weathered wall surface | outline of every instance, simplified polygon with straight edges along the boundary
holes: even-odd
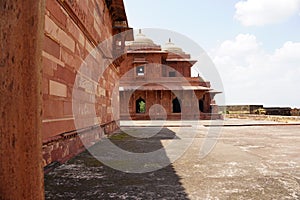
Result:
[[[99,43],[112,36],[113,32],[113,22],[106,1],[102,0],[89,1],[85,0],[46,0],[45,31],[44,35],[43,58],[43,120],[42,127],[44,158],[44,165],[48,164],[55,161],[62,161],[71,156],[76,154],[83,147],[82,142],[77,135],[76,128],[85,129],[81,135],[88,134],[87,136],[81,136],[92,142],[97,141],[104,132],[100,127],[91,131],[92,127],[99,125],[104,128],[106,133],[110,133],[118,127],[118,119],[113,119],[112,112],[112,88],[117,87],[118,71],[114,65],[110,65],[103,74],[100,81],[95,75],[94,71],[100,69],[104,70],[106,62],[105,57],[112,57],[99,51],[92,53],[93,63],[86,63],[85,59]],[[72,101],[73,87],[77,75],[80,92],[74,101]],[[76,108],[84,107],[86,109],[78,109],[76,117],[80,118],[75,127],[72,105]],[[109,55],[112,51],[112,46],[108,44],[107,49]],[[89,114],[90,110],[95,110],[97,117]],[[81,68],[83,63],[87,65],[86,69]],[[95,98],[96,103],[91,99]]]
[[[41,114],[42,110],[41,81],[42,74],[41,73],[41,53],[43,32],[44,4],[43,0],[30,0],[26,1],[20,0],[1,0],[0,5],[0,107],[0,200],[7,200],[32,199],[38,200],[44,199],[43,184],[43,179],[41,145]]]

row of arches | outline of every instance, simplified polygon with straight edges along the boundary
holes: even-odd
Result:
[[[145,113],[146,111],[146,101],[142,98],[140,96],[140,98],[136,100],[136,113]],[[172,112],[175,113],[181,113],[181,100],[176,97],[176,98],[172,100]],[[204,112],[204,102],[201,98],[199,101],[199,110],[200,112]]]

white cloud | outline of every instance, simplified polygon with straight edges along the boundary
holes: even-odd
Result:
[[[254,52],[258,50],[260,44],[256,41],[256,37],[254,35],[246,34],[239,34],[235,39],[235,41],[229,41],[231,40],[224,41],[221,45],[219,49],[219,54],[226,55],[231,55],[236,54],[234,55],[248,54],[252,52]]]
[[[266,53],[263,48],[262,44],[258,42],[254,35],[244,34],[240,34],[235,39],[225,41],[214,50],[210,54],[222,78],[225,90],[227,104],[263,104],[269,106],[285,106],[300,107],[300,93],[298,92],[300,88],[300,43],[291,42],[287,42],[280,48],[271,53]]]
[[[298,61],[300,56],[300,43],[294,43],[290,41],[289,41],[285,43],[282,48],[276,50],[274,55],[273,57],[274,61]]]
[[[245,26],[262,26],[268,24],[272,24],[276,23],[281,22],[296,14],[300,12],[300,0],[248,0],[246,1],[239,1],[235,6],[236,9],[235,18],[239,21]]]

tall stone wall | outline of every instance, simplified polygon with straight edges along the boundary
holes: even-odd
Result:
[[[91,53],[96,46],[101,42],[111,37],[113,33],[113,21],[108,6],[104,0],[97,0],[93,1],[85,0],[46,0],[45,29],[44,35],[43,58],[43,113],[42,130],[44,165],[57,161],[59,162],[63,161],[79,152],[83,149],[82,138],[85,138],[85,143],[90,145],[99,140],[104,133],[110,133],[118,127],[118,119],[114,119],[112,115],[112,88],[117,87],[118,73],[117,68],[112,64],[106,69],[100,81],[99,77],[93,77],[93,70],[105,69],[106,57],[111,57],[112,48],[112,44],[107,46],[107,55],[100,51]],[[72,99],[74,83],[77,75],[79,78],[80,96],[76,100]],[[79,108],[79,102],[89,109],[78,110],[78,115],[81,120],[77,121],[75,127],[72,105]],[[94,58],[93,63],[86,63],[85,59],[90,55]],[[88,115],[89,110],[95,110],[97,116]],[[81,140],[78,136],[77,128],[81,129]],[[82,64],[87,64],[87,70],[82,70]],[[96,104],[90,99],[96,98]],[[119,105],[116,102],[114,106]]]

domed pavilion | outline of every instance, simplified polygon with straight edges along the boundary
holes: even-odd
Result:
[[[191,59],[191,55],[184,52],[183,49],[173,43],[170,38],[163,46],[155,44],[153,40],[149,38],[140,30],[135,36],[133,41],[126,44],[126,54],[127,58],[122,64],[120,68],[121,77],[119,90],[120,94],[120,113],[121,119],[145,120],[152,119],[163,120],[161,119],[172,120],[187,119],[191,120],[204,119],[219,119],[223,116],[217,114],[214,97],[217,93],[210,86],[210,82],[206,81],[200,77],[191,77],[191,67],[198,61]]]

